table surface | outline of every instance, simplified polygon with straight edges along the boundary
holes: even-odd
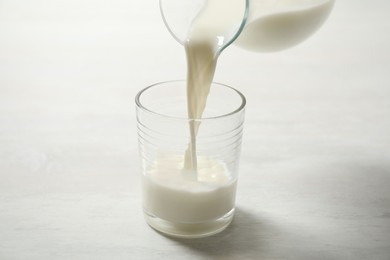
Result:
[[[248,102],[237,198],[237,211],[233,224],[220,234],[204,239],[184,240],[165,237],[148,227],[142,216],[139,182],[139,170],[133,99],[138,90],[155,82],[184,78],[186,73],[183,48],[174,41],[165,28],[160,17],[157,1],[126,1],[50,0],[21,1],[1,0],[0,5],[0,259],[162,259],[166,256],[170,259],[390,259],[390,67],[389,2],[382,0],[367,1],[339,0],[330,18],[317,34],[297,47],[279,53],[265,54],[252,53],[232,46],[221,55],[215,80],[236,87],[247,96]]]

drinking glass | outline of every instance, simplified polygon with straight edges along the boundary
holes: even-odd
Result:
[[[147,223],[156,230],[168,235],[187,238],[208,236],[224,230],[233,220],[240,155],[246,99],[240,92],[229,86],[217,83],[212,83],[205,111],[201,119],[192,119],[187,117],[186,81],[169,81],[155,84],[140,91],[135,98],[139,150],[141,166],[142,196],[144,215]],[[196,148],[197,169],[193,170],[184,168],[185,154],[191,142]],[[190,125],[195,122],[198,126],[195,141],[191,139]]]

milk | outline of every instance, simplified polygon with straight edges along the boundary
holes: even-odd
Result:
[[[198,157],[198,163],[197,180],[187,178],[182,173],[184,159],[182,155],[168,155],[156,160],[152,167],[149,169],[147,174],[142,177],[144,209],[148,214],[155,215],[164,220],[179,223],[199,223],[217,219],[222,217],[233,209],[235,203],[236,181],[233,177],[229,175],[225,165],[221,162],[204,157]]]
[[[201,118],[206,105],[207,98],[216,68],[219,51],[230,39],[237,29],[238,26],[242,20],[245,12],[244,0],[213,0],[211,1],[205,1],[205,5],[190,27],[185,44],[184,44],[186,53],[188,73],[187,74],[187,102],[188,118],[193,119],[189,123],[189,129],[191,137],[190,143],[185,155],[185,162],[184,169],[188,171],[193,171],[192,174],[196,174],[197,167],[196,144],[196,137],[199,126],[199,122],[195,120]]]
[[[195,19],[189,31],[185,47],[188,67],[187,82],[188,118],[195,119],[200,119],[206,105],[207,97],[210,90],[210,85],[213,80],[220,48],[227,42],[232,30],[237,29],[237,24],[242,18],[244,5],[242,0],[214,0],[206,1],[202,11]],[[247,24],[235,43],[239,46],[249,50],[258,51],[276,51],[291,47],[299,43],[308,37],[321,26],[329,14],[334,4],[334,0],[251,0]],[[184,170],[197,172],[196,137],[199,126],[199,122],[192,120],[189,124],[191,140],[185,155],[185,163]]]
[[[237,20],[242,19],[243,2],[236,0],[208,0],[201,13],[196,17],[189,31],[185,46],[188,70],[187,81],[187,103],[190,139],[188,147],[184,155],[168,155],[157,158],[142,177],[144,210],[147,214],[174,223],[202,223],[220,218],[233,210],[236,190],[236,173],[231,173],[225,166],[223,162],[197,155],[196,142],[202,116],[213,79],[220,51],[229,39],[233,27],[236,30]],[[251,7],[248,22],[244,30],[238,39],[237,44],[245,48],[258,51],[274,51],[293,46],[307,37],[322,24],[332,7],[334,0],[262,0],[250,2],[256,4]]]
[[[334,4],[334,0],[251,0],[248,20],[243,31],[235,42],[236,45],[245,49],[260,52],[266,52],[279,51],[294,46],[307,38],[315,32],[324,22],[331,11]]]
[[[187,79],[187,106],[189,125],[190,140],[185,154],[164,156],[157,158],[142,177],[144,210],[148,214],[173,223],[203,223],[221,218],[234,209],[236,186],[236,176],[228,171],[223,162],[196,155],[196,141],[200,123],[197,119],[201,119],[206,105],[207,99],[216,68],[219,51],[226,42],[232,30],[242,18],[245,11],[245,6],[242,1],[232,0],[215,0],[206,2],[203,10],[197,17],[189,31],[185,46],[188,70]],[[226,13],[231,14],[226,17]]]
[[[188,118],[193,119],[199,119],[201,118],[206,105],[207,98],[214,75],[217,61],[216,50],[212,43],[212,39],[207,39],[204,41],[196,41],[188,41],[185,46],[187,57],[188,74],[187,77],[187,104]],[[185,160],[184,169],[188,171],[195,171],[191,174],[196,174],[197,166],[196,143],[196,138],[199,127],[199,121],[193,120],[189,120],[190,142],[185,154]]]

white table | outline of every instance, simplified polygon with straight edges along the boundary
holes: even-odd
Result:
[[[213,237],[195,240],[171,239],[158,234],[144,223],[141,209],[133,97],[140,89],[155,82],[185,77],[184,51],[169,35],[160,19],[157,1],[124,1],[50,0],[22,1],[0,0],[0,259],[229,259],[390,259],[390,51],[388,1],[367,1],[339,0],[330,19],[316,35],[297,47],[280,53],[268,54],[255,54],[231,46],[220,58],[216,80],[237,87],[248,97],[248,105],[235,221],[227,230]]]

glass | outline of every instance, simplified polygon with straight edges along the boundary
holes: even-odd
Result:
[[[219,42],[218,47],[218,54],[231,44],[239,36],[245,25],[249,10],[249,0],[218,0],[221,2],[210,2],[207,0],[160,0],[160,9],[163,20],[168,30],[171,34],[180,44],[184,44],[187,40],[193,21],[199,17],[201,13],[209,4],[218,5],[218,8],[213,7],[208,9],[208,11],[213,17],[208,26],[211,27],[217,24],[220,26],[215,35],[217,37]]]
[[[146,221],[153,228],[168,235],[182,237],[202,237],[218,233],[227,227],[233,219],[234,212],[240,152],[244,120],[245,98],[240,92],[228,86],[216,83],[212,84],[206,108],[202,119],[187,119],[186,81],[171,81],[156,84],[146,88],[138,93],[136,97],[136,104],[137,124],[141,169],[143,208]],[[184,154],[191,140],[190,129],[189,125],[195,121],[199,123],[199,127],[196,138],[197,166],[197,171],[184,170]]]

